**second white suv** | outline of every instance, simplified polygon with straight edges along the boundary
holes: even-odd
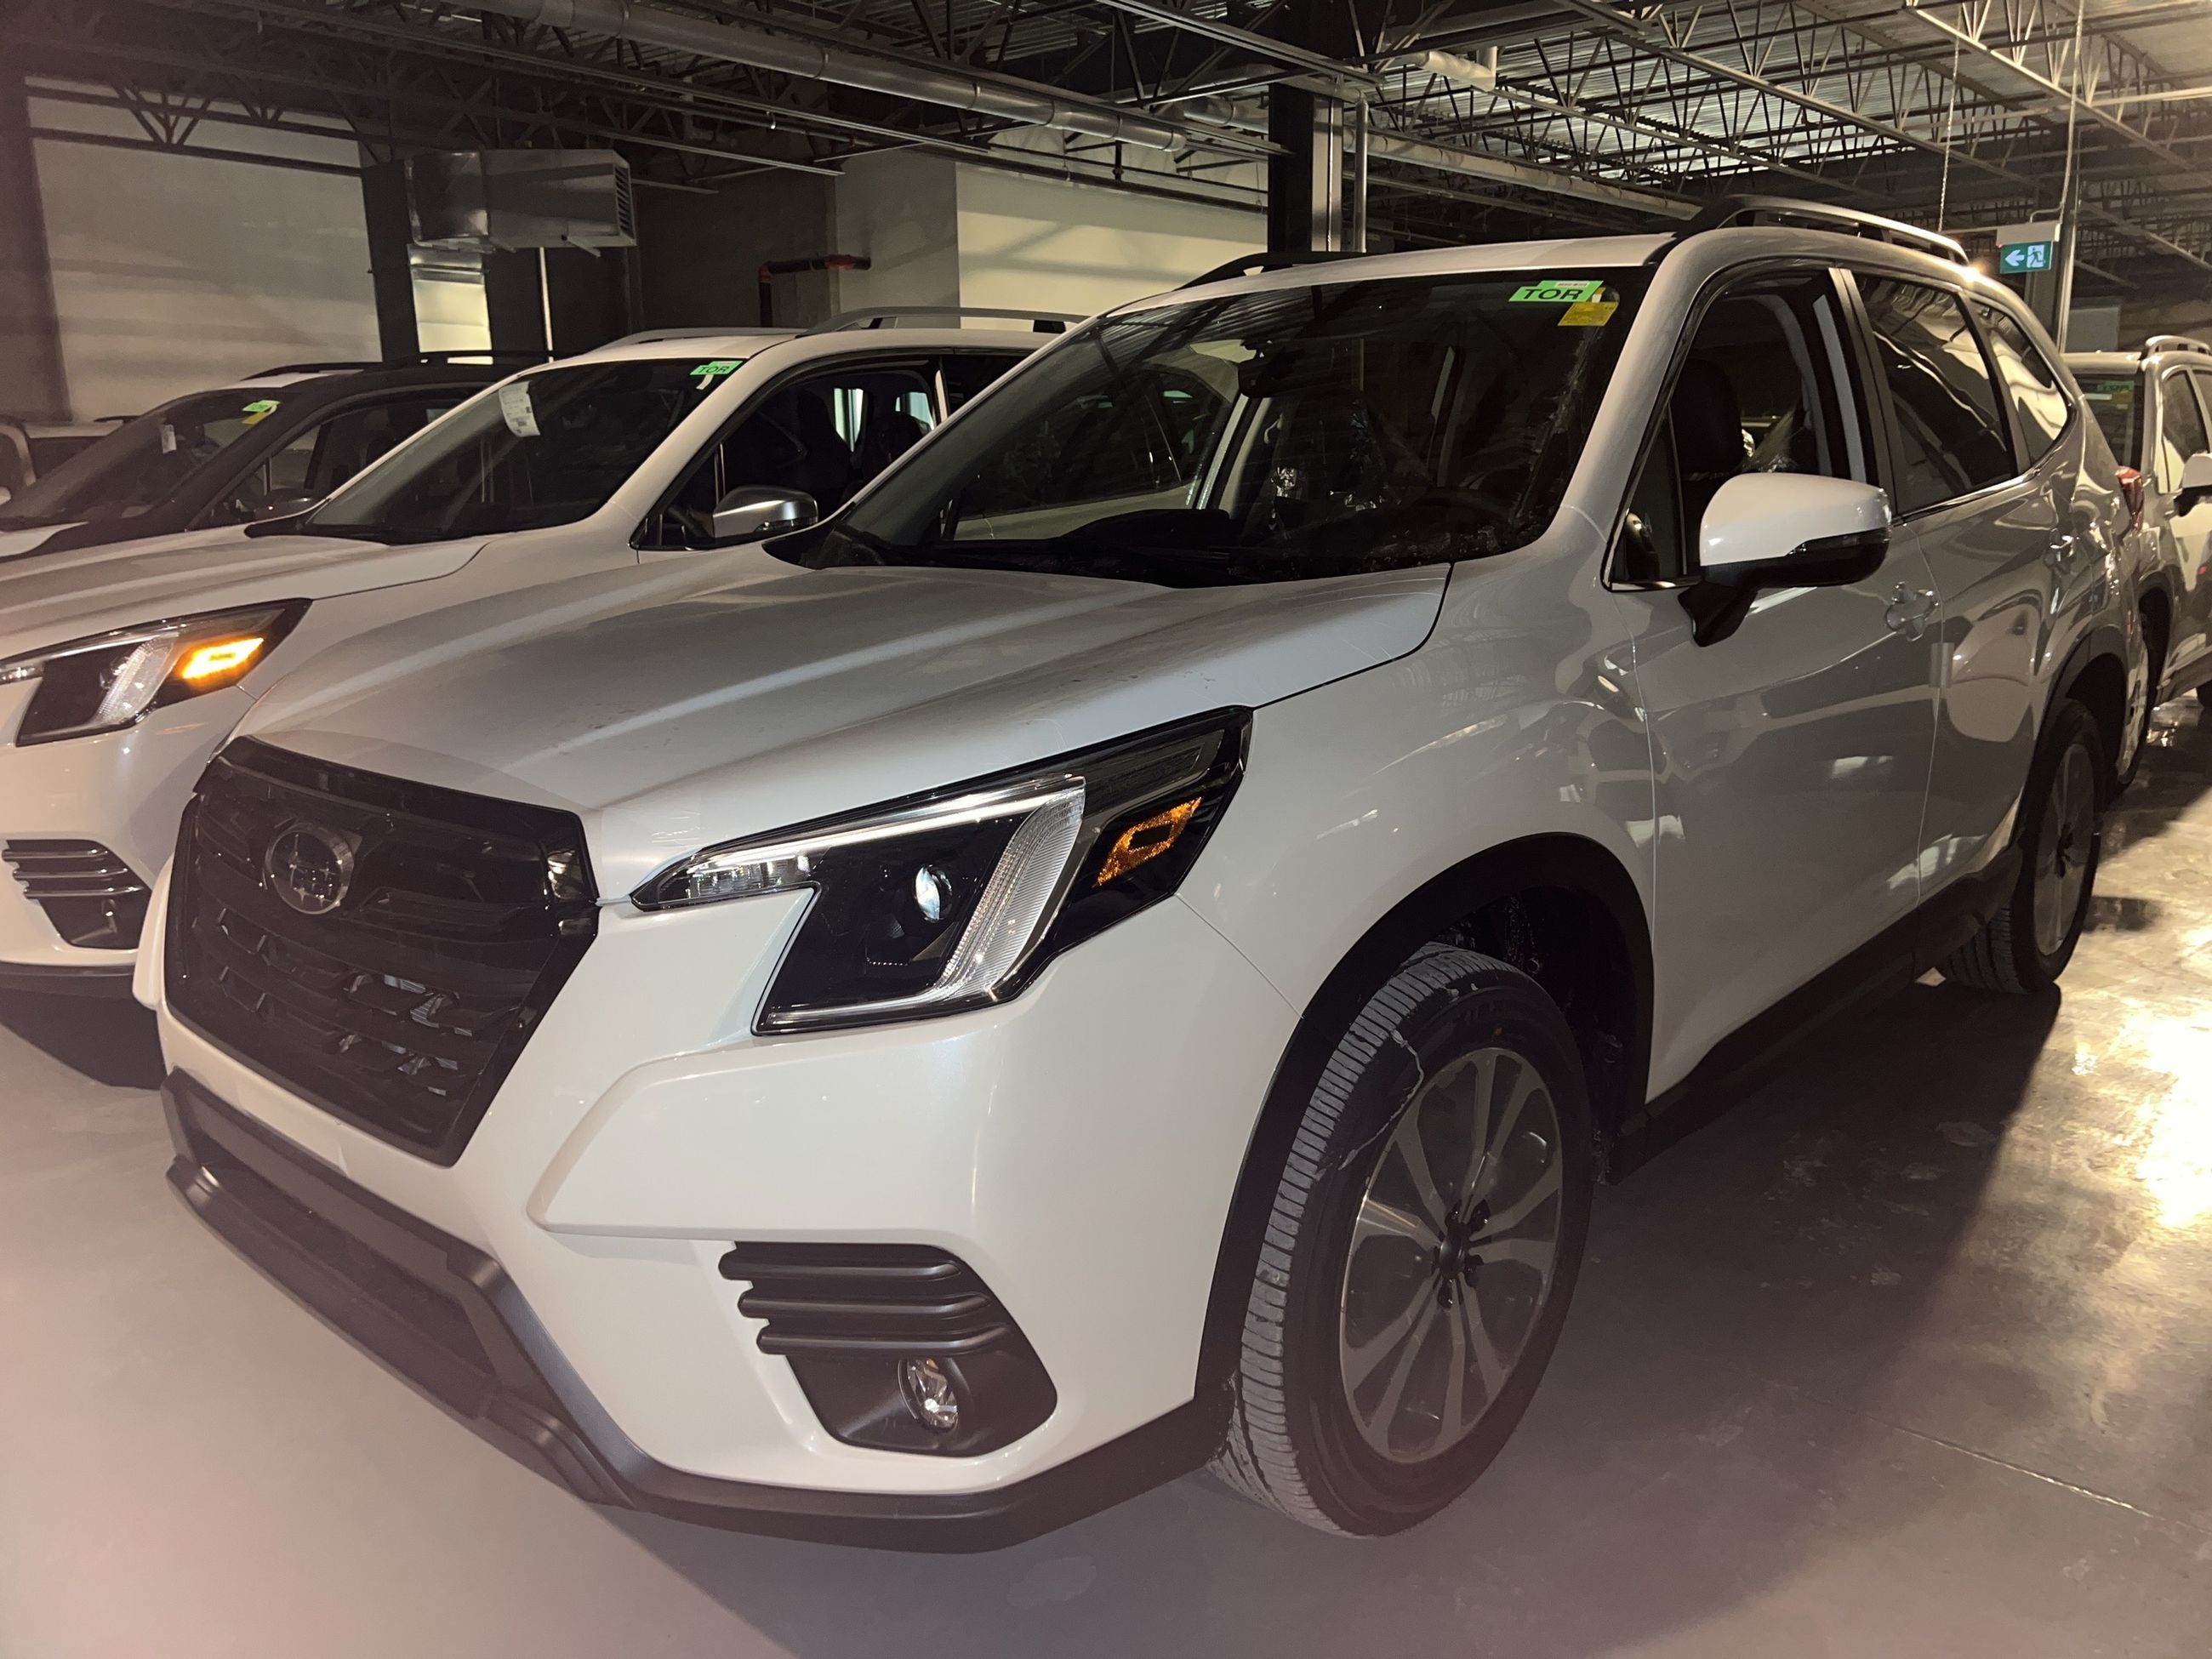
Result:
[[[843,328],[807,331],[695,330],[649,333],[510,377],[465,402],[465,388],[441,385],[446,412],[322,501],[252,526],[0,561],[0,988],[80,993],[125,992],[151,890],[196,777],[262,689],[324,647],[443,606],[502,599],[538,615],[561,605],[560,586],[598,575],[644,574],[649,585],[683,580],[674,565],[837,508],[959,404],[1026,355],[1044,336],[1000,328]],[[408,383],[468,372],[411,369],[322,379]],[[324,413],[360,410],[325,386],[298,399]],[[388,384],[370,415],[391,416]]]
[[[1233,274],[1118,310],[1044,349],[816,529],[491,615],[447,612],[280,683],[198,785],[137,988],[160,1012],[180,1192],[239,1249],[470,1420],[595,1501],[795,1534],[956,1547],[1006,1541],[1204,1462],[1297,1520],[1352,1534],[1401,1529],[1450,1502],[1494,1455],[1537,1388],[1575,1287],[1595,1180],[1623,1171],[1741,1084],[1790,1034],[1931,969],[1993,990],[2044,988],[2065,967],[2090,900],[2102,795],[2142,675],[2116,541],[2129,520],[2103,439],[2019,303],[1938,240],[1875,221],[1774,224],[1755,206],[1654,236],[1453,249]]]
[[[2141,518],[2143,567],[2136,579],[2153,690],[2144,708],[2194,689],[2204,701],[2212,680],[2212,343],[2169,334],[2150,337],[2140,352],[2070,354],[2067,360],[2114,452],[2134,473],[2130,486]]]

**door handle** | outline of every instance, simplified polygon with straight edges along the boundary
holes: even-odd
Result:
[[[1926,624],[1937,608],[1937,595],[1931,590],[1914,590],[1899,582],[1896,587],[1885,613],[1885,623],[1890,630],[1905,635],[1910,639],[1917,640],[1923,636]]]
[[[2045,556],[2046,561],[2055,568],[2063,568],[2072,561],[2077,540],[2071,533],[2057,532],[2051,536]]]

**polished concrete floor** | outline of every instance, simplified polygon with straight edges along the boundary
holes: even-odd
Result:
[[[3,1659],[611,1656],[1373,1655],[1769,1656],[2200,1655],[2212,1653],[2212,737],[2191,702],[2160,712],[2158,746],[2110,826],[2094,921],[2059,996],[2023,1002],[1922,986],[1807,1049],[1790,1077],[1600,1198],[1592,1261],[1551,1376],[1522,1431],[1480,1488],[1437,1522],[1389,1541],[1332,1540],[1270,1517],[1199,1476],[996,1557],[923,1559],[753,1540],[592,1510],[511,1464],[289,1303],[192,1222],[165,1187],[152,1042],[136,1012],[13,1000],[0,1005],[0,1655]]]

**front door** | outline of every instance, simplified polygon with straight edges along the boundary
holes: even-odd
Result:
[[[1624,592],[1620,598],[1636,637],[1636,678],[1656,750],[1655,1089],[1678,1080],[1717,1041],[1911,912],[1918,896],[1915,864],[1935,722],[1930,582],[1911,537],[1896,537],[1882,569],[1855,586],[1766,592],[1731,635],[1698,645],[1679,591]],[[1628,533],[1665,574],[1695,580],[1695,528],[1720,483],[1743,471],[1802,472],[1876,482],[1862,378],[1852,369],[1839,295],[1826,270],[1750,277],[1729,287],[1703,315],[1629,505]]]

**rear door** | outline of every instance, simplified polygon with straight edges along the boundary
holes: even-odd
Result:
[[[1982,866],[2004,840],[2037,738],[2040,694],[2064,596],[2096,574],[2094,550],[2073,533],[2071,495],[2082,465],[2083,422],[2074,422],[2057,442],[2037,437],[2040,454],[2023,462],[1994,368],[1960,291],[1941,284],[1861,271],[1856,277],[1867,329],[1882,377],[1894,510],[1917,538],[1940,598],[1940,706],[1920,860],[1924,895]]]

